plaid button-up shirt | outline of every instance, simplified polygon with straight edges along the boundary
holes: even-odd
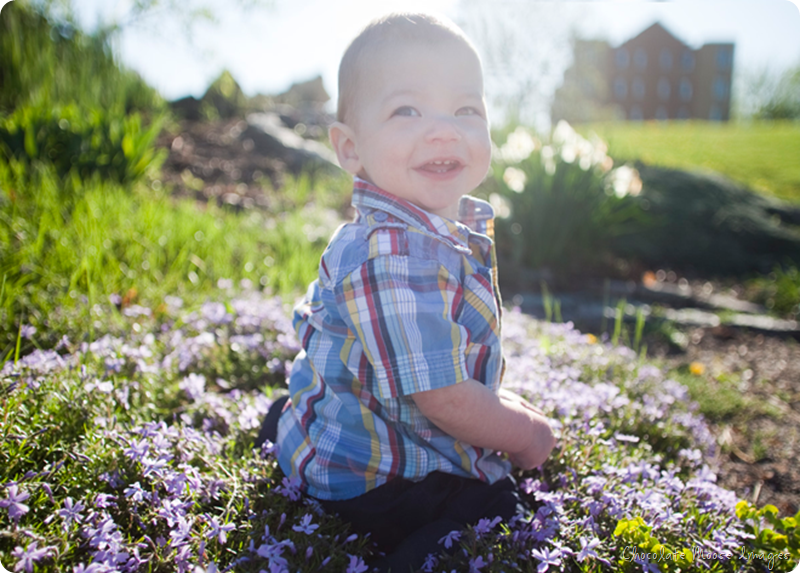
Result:
[[[411,398],[414,393],[440,388],[472,378],[498,392],[504,367],[500,336],[500,309],[492,236],[493,212],[489,203],[465,196],[459,204],[459,222],[435,216],[356,177],[352,203],[359,213],[355,222],[339,227],[321,258],[319,274],[294,312],[294,324],[303,348],[293,364],[289,384],[291,398],[280,419],[278,434],[278,461],[286,474],[300,479],[302,491],[320,499],[350,499],[398,477],[416,481],[437,470],[493,483],[509,474],[510,464],[494,452],[457,441],[424,417]]]

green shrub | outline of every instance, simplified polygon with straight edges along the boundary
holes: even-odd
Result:
[[[97,108],[88,111],[75,105],[52,108],[48,106],[21,106],[11,115],[0,122],[0,158],[10,161],[15,160],[28,168],[36,161],[51,163],[62,178],[72,172],[85,180],[96,174],[105,179],[122,183],[135,181],[147,173],[157,171],[166,156],[166,150],[157,150],[154,144],[163,124],[163,117],[159,116],[148,125],[144,125],[139,114],[122,115]]]
[[[534,269],[546,268],[561,275],[584,273],[608,264],[613,241],[645,224],[647,220],[636,199],[642,185],[635,170],[627,166],[611,170],[613,163],[605,154],[604,144],[598,140],[591,142],[581,137],[565,122],[559,122],[549,143],[543,144],[522,128],[516,129],[497,153],[491,178],[484,184],[483,191],[495,206],[499,216],[497,230],[499,255],[518,265]]]

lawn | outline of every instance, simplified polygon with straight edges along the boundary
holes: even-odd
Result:
[[[579,126],[577,130],[584,134],[594,131],[609,144],[609,155],[620,161],[638,159],[645,163],[659,166],[689,169],[702,168],[717,171],[758,191],[800,204],[800,124],[796,122],[768,122],[714,123],[693,121],[683,122],[606,123]]]

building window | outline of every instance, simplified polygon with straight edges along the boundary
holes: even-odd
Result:
[[[693,71],[695,64],[695,58],[693,53],[688,50],[684,50],[681,56],[681,69],[685,72],[689,72]]]
[[[670,82],[666,78],[662,77],[663,78],[659,78],[657,85],[657,92],[659,99],[664,100],[668,100],[670,95],[671,89]]]
[[[679,107],[677,114],[677,118],[682,120],[689,119],[690,117],[690,112],[687,106],[684,105]]]
[[[644,82],[641,78],[637,77],[632,80],[631,87],[632,94],[634,99],[639,100],[643,100],[645,96],[645,86]]]
[[[641,107],[637,105],[635,105],[630,108],[629,113],[629,119],[635,121],[639,121],[643,120],[643,115]]]
[[[685,102],[691,101],[693,93],[693,89],[691,81],[687,78],[681,78],[679,85],[679,96],[681,100]]]
[[[660,65],[662,70],[671,70],[673,63],[673,59],[671,51],[665,48],[661,50],[659,59]]]
[[[664,121],[669,119],[669,116],[667,110],[663,105],[659,105],[656,111],[655,118],[660,121]]]
[[[640,47],[635,49],[633,57],[634,68],[639,71],[644,71],[647,66],[647,52],[642,48]]]
[[[616,51],[615,58],[617,68],[621,69],[625,69],[629,66],[630,60],[630,56],[626,48],[621,48]]]
[[[624,100],[627,96],[627,83],[624,78],[620,77],[616,77],[614,81],[614,90],[615,98],[619,100]]]
[[[716,61],[718,69],[722,70],[726,70],[731,68],[732,62],[732,54],[730,49],[726,47],[721,47],[717,49],[716,57]]]
[[[723,101],[727,99],[729,87],[728,88],[728,83],[725,79],[721,77],[717,77],[714,81],[713,88],[714,98],[718,101]]]

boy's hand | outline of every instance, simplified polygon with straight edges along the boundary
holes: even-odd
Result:
[[[500,400],[511,405],[521,406],[528,412],[533,415],[531,422],[534,430],[529,434],[530,442],[524,450],[516,453],[508,452],[509,458],[513,464],[524,470],[530,470],[543,464],[556,444],[555,438],[543,412],[535,407],[529,402],[520,396],[502,388],[499,393]]]
[[[498,396],[480,382],[470,379],[454,385],[434,390],[412,394],[413,398],[423,415],[445,432],[464,442],[475,446],[508,453],[512,462],[522,469],[531,469],[543,463],[555,445],[555,439],[546,417],[523,398],[504,391]]]

